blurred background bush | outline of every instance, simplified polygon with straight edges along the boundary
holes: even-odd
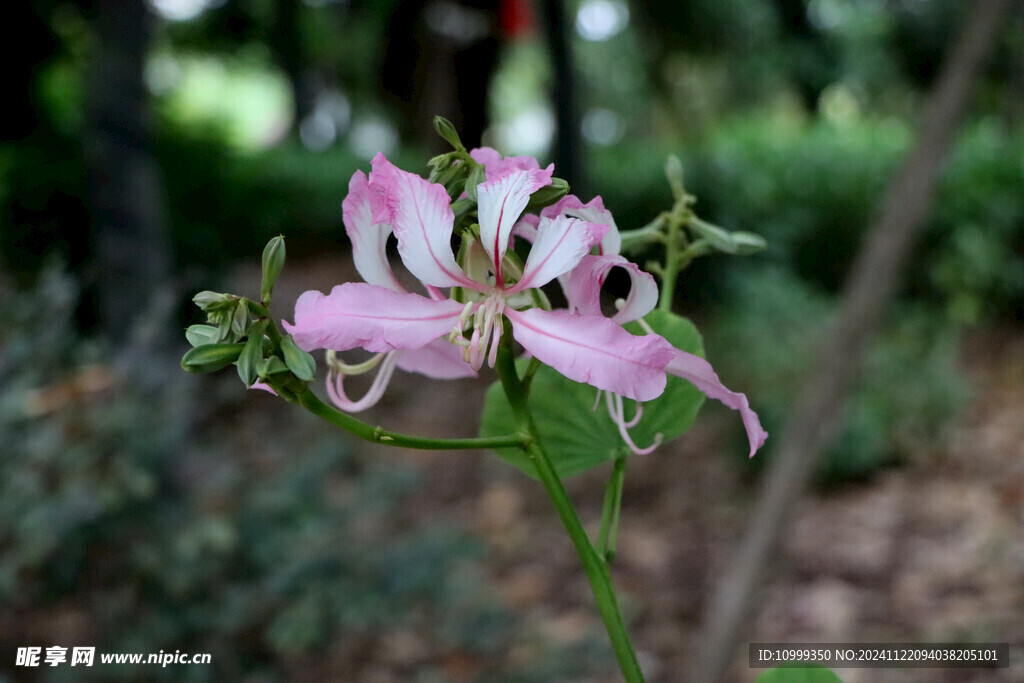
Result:
[[[236,382],[186,378],[176,364],[191,289],[223,287],[239,261],[253,261],[269,236],[287,234],[291,271],[309,257],[346,254],[339,209],[350,175],[380,150],[408,169],[421,168],[438,145],[429,125],[434,113],[453,119],[467,143],[553,160],[584,200],[599,192],[623,229],[640,227],[669,205],[662,167],[668,153],[680,155],[701,216],[729,228],[761,233],[770,248],[757,258],[700,260],[680,281],[679,302],[705,329],[710,355],[729,384],[747,392],[771,431],[779,426],[802,377],[814,336],[833,314],[835,296],[887,180],[913,139],[916,112],[965,9],[956,0],[713,0],[629,2],[622,0],[153,0],[125,5],[111,0],[39,0],[10,7],[5,25],[7,123],[0,150],[0,679],[13,660],[7,649],[47,635],[112,651],[188,650],[214,653],[215,671],[188,670],[193,677],[377,675],[427,681],[473,677],[543,680],[604,670],[609,659],[600,635],[552,653],[531,635],[480,572],[487,555],[480,537],[442,518],[421,520],[404,508],[425,480],[414,461],[381,462],[284,407],[261,404],[278,429],[260,431]],[[1024,27],[1018,17],[1004,30],[994,64],[948,166],[924,244],[821,469],[823,481],[862,480],[940,447],[972,393],[959,362],[962,335],[1018,327],[1024,310]],[[381,665],[365,644],[382,634],[414,634],[392,646],[404,653]],[[534,654],[509,663],[516,642]],[[751,477],[771,454],[747,464]]]

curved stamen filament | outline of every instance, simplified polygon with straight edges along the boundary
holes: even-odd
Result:
[[[343,383],[346,373],[339,371],[334,367],[330,367],[326,383],[327,392],[331,400],[341,409],[347,412],[359,412],[375,405],[382,397],[390,381],[398,361],[401,350],[377,355],[383,358],[383,362],[377,360],[380,365],[380,369],[371,386],[363,398],[356,401],[349,399],[345,393]]]
[[[606,391],[605,395],[607,409],[612,420],[616,425],[623,440],[628,448],[637,455],[645,455],[649,454],[659,447],[664,439],[661,433],[656,434],[654,441],[650,446],[643,448],[637,446],[627,430],[638,423],[642,413],[638,403],[637,411],[632,420],[625,421],[623,400],[620,395]]]
[[[336,351],[332,350],[327,350],[325,354],[326,362],[330,371],[340,374],[351,375],[359,375],[364,374],[372,370],[378,366],[387,354],[383,353],[378,353],[363,363],[355,364],[347,364],[339,358]]]

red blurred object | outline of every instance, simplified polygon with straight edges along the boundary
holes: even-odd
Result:
[[[502,38],[506,40],[514,40],[532,36],[536,28],[536,19],[531,0],[500,0],[499,11],[499,27]]]

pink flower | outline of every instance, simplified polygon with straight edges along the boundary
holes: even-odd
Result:
[[[295,325],[284,324],[301,348],[343,350],[362,348],[376,353],[440,351],[441,345],[461,347],[463,359],[474,371],[486,362],[493,367],[505,317],[510,321],[514,338],[528,353],[574,381],[588,383],[615,396],[643,402],[658,397],[666,386],[666,373],[681,376],[743,414],[753,454],[766,437],[744,396],[724,388],[706,360],[678,350],[658,334],[633,335],[620,326],[649,312],[658,296],[652,277],[618,255],[618,231],[599,199],[585,205],[569,196],[537,218],[519,220],[533,192],[551,183],[552,167],[542,169],[529,157],[509,159],[492,175],[490,151],[473,150],[488,167],[486,181],[477,187],[479,235],[464,248],[458,263],[452,250],[454,217],[445,188],[399,169],[378,154],[368,182],[357,172],[346,200],[346,226],[353,240],[356,263],[366,282],[339,284],[328,295],[306,291],[296,303]],[[624,267],[634,284],[622,310],[610,319],[601,313],[598,301],[602,281],[611,267]],[[399,286],[383,255],[389,225],[397,239],[399,253],[406,268],[424,284],[429,296],[407,292]],[[544,310],[536,301],[546,301],[539,288],[560,277],[570,303],[569,310]],[[528,236],[533,246],[522,266],[509,250],[514,232]],[[619,399],[620,431],[636,451],[626,432]],[[442,295],[442,288],[461,293],[458,300]],[[414,369],[425,372],[427,367],[416,362]]]

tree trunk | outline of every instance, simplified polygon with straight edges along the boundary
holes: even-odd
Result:
[[[932,205],[942,164],[965,112],[974,86],[990,53],[1013,0],[979,0],[974,3],[968,21],[944,65],[937,85],[926,101],[916,143],[887,190],[876,219],[854,263],[842,293],[839,313],[819,350],[816,362],[780,434],[777,452],[769,468],[744,538],[706,608],[699,659],[691,680],[696,683],[721,681],[745,632],[755,605],[755,593],[763,568],[773,558],[797,500],[805,488],[823,447],[833,435],[848,389],[883,318],[884,311]]]
[[[100,328],[109,336],[118,339],[150,303],[154,294],[169,275],[170,262],[162,177],[149,149],[147,98],[142,75],[151,31],[151,16],[144,1],[98,0],[93,4],[98,45],[88,90],[90,98],[83,143],[89,180],[89,196],[92,210],[93,280]]]

